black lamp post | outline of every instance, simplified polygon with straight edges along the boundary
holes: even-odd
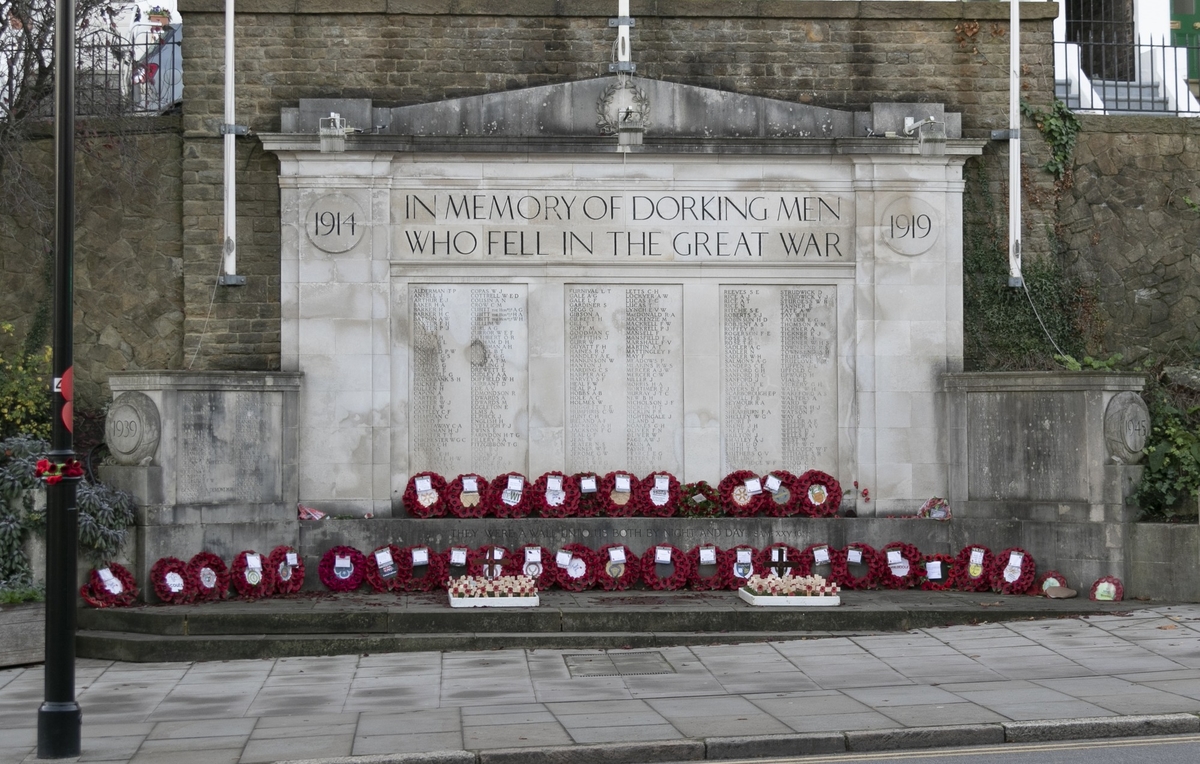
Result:
[[[46,636],[46,656],[44,674],[44,701],[38,711],[38,758],[63,758],[79,756],[81,737],[81,710],[75,698],[75,658],[77,551],[76,477],[64,477],[56,482],[47,482]],[[75,0],[59,0],[55,5],[55,86],[56,110],[55,133],[56,169],[55,249],[52,414],[51,462],[61,465],[74,457],[72,434],[73,358],[74,140],[75,107],[74,102]]]

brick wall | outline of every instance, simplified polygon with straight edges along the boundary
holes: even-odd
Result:
[[[639,75],[841,109],[866,109],[874,101],[931,101],[963,113],[964,136],[978,138],[1007,125],[1008,4],[984,2],[846,2],[635,2],[633,52]],[[599,76],[606,72],[615,34],[605,21],[617,7],[569,0],[348,0],[329,15],[329,4],[299,0],[242,0],[237,14],[237,121],[261,132],[279,129],[279,110],[305,97],[371,97],[377,105],[404,105]],[[252,138],[239,139],[239,272],[248,276],[247,287],[218,289],[209,314],[220,254],[220,126],[223,109],[223,1],[180,0],[187,32],[184,42],[184,256],[188,359],[200,344],[197,368],[275,368],[278,362],[278,168]],[[1027,100],[1044,108],[1053,94],[1051,28],[1055,3],[1025,3],[1022,42]],[[991,145],[985,157],[994,198],[1003,199],[1004,146]],[[1035,209],[1027,218],[1026,253],[1047,251],[1044,219]],[[1031,167],[1041,163],[1044,150],[1035,132],[1025,143]],[[1003,208],[989,213],[1002,220]]]

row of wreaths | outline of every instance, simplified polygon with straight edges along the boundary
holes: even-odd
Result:
[[[453,547],[441,552],[422,546],[383,546],[366,555],[350,546],[335,546],[323,555],[317,570],[321,581],[328,590],[343,592],[358,590],[365,581],[376,592],[445,590],[450,577],[463,574],[490,577],[523,574],[534,577],[539,591],[555,586],[576,592],[599,586],[606,590],[624,590],[640,584],[655,590],[707,590],[738,589],[751,575],[822,575],[845,589],[908,588],[1041,594],[1047,586],[1068,586],[1065,576],[1053,570],[1038,576],[1033,556],[1017,546],[995,554],[982,545],[967,545],[957,555],[923,554],[912,544],[892,542],[877,550],[864,543],[852,543],[841,549],[818,543],[802,549],[778,542],[758,550],[745,544],[724,549],[701,544],[686,552],[670,545],[654,545],[639,556],[622,544],[610,544],[595,550],[580,544],[567,544],[556,552],[538,545],[524,545],[513,550],[489,544],[478,548]],[[303,560],[292,546],[280,546],[264,557],[250,550],[239,553],[228,568],[216,555],[203,551],[186,563],[171,557],[158,560],[149,572],[156,595],[162,602],[176,604],[227,598],[231,587],[246,600],[299,592],[305,577]],[[136,582],[126,569],[114,563],[101,571],[93,570],[80,595],[95,607],[131,605],[137,597]],[[1099,581],[1113,583],[1117,600],[1122,599],[1121,583],[1107,576]],[[714,564],[701,564],[711,556]]]
[[[684,484],[668,472],[654,472],[641,479],[628,472],[615,471],[604,474],[547,472],[532,482],[518,472],[505,473],[490,479],[470,472],[448,480],[434,472],[421,472],[410,477],[402,501],[410,515],[420,518],[446,517],[473,518],[485,517],[518,518],[533,516],[556,518],[577,517],[623,517],[718,516],[749,517],[759,515],[778,517],[796,516],[829,517],[837,514],[844,494],[837,480],[825,472],[812,469],[798,476],[781,469],[762,475],[746,469],[727,474],[715,488],[705,481]]]

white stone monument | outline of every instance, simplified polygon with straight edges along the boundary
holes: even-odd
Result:
[[[886,105],[852,113],[622,76],[390,109],[359,100],[311,100],[283,112],[281,133],[262,137],[281,162],[283,369],[305,373],[300,408],[299,494],[303,504],[346,511],[402,514],[398,499],[414,471],[501,473],[514,469],[534,478],[546,471],[668,470],[685,480],[716,481],[734,469],[826,470],[847,486],[856,479],[874,498],[859,514],[910,510],[949,487],[940,373],[962,370],[962,164],[983,142],[961,139],[958,118],[935,104]],[[353,129],[342,151],[321,151],[318,120],[338,112]],[[644,143],[618,146],[618,103],[637,106]],[[938,125],[936,151],[903,132],[907,120]]]

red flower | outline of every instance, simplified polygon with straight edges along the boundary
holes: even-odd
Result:
[[[621,544],[608,544],[601,547],[598,553],[598,563],[597,580],[603,588],[608,591],[628,589],[641,579],[641,571],[640,558],[632,552],[630,548]],[[614,577],[610,572],[611,549],[619,549],[623,550],[625,560],[618,576]],[[617,570],[614,563],[612,570]]]
[[[658,591],[680,589],[687,585],[692,576],[689,556],[674,546],[660,544],[650,546],[641,558],[641,564],[643,579],[648,587]],[[661,547],[669,551],[673,572],[664,579],[658,575],[656,559],[656,550]]]
[[[723,550],[711,544],[701,544],[692,548],[687,554],[691,575],[689,584],[690,588],[698,591],[721,590],[729,588],[730,576],[730,570],[723,562]],[[714,570],[713,575],[702,577],[699,570],[701,565],[700,554],[704,547],[711,547],[714,551],[713,563],[704,563],[713,566]]]
[[[852,543],[843,549],[831,554],[832,561],[831,574],[839,585],[847,589],[870,589],[875,588],[881,576],[885,574],[886,564],[882,556],[872,547],[864,543]],[[861,555],[860,564],[866,567],[866,571],[860,576],[855,576],[849,569],[850,563],[849,559],[851,554],[856,549]]]
[[[809,517],[830,517],[835,516],[840,506],[843,496],[842,488],[836,479],[827,473],[817,470],[808,470],[798,480],[797,490],[800,494],[801,512]]]
[[[665,472],[650,473],[643,480],[639,481],[638,489],[639,493],[638,500],[643,515],[647,517],[669,517],[675,515],[679,506],[681,491],[680,482],[675,476]],[[665,477],[667,481],[667,494],[662,504],[655,504],[657,495],[655,491],[657,477]]]
[[[49,485],[54,485],[60,483],[62,479],[62,476],[58,474],[51,474],[44,477],[45,482]]]
[[[630,472],[622,471],[618,472],[614,471],[606,474],[600,481],[599,490],[601,505],[606,516],[613,517],[631,517],[641,513],[641,495],[639,479]],[[629,493],[616,491],[618,476],[623,476],[629,479]],[[625,503],[618,503],[622,500],[616,497],[623,497]]]
[[[299,591],[303,585],[305,577],[305,566],[303,557],[299,555],[296,549],[287,545],[280,545],[273,549],[266,561],[266,566],[271,568],[274,572],[276,584],[276,593],[280,595],[291,594]],[[295,555],[296,565],[288,565],[288,553]]]
[[[375,592],[393,591],[399,587],[399,559],[401,552],[395,545],[389,544],[375,549],[371,554],[365,555],[365,578]],[[385,550],[390,554],[392,568],[389,576],[385,577],[379,565],[378,555]]]
[[[532,505],[537,514],[542,517],[562,518],[575,516],[578,512],[580,500],[579,480],[560,472],[549,472],[542,475],[533,485],[531,499]],[[548,494],[548,484],[551,478],[558,478],[561,483],[561,496],[554,496],[555,504],[551,504],[551,498]]]
[[[39,478],[51,470],[53,464],[47,459],[43,458],[38,460],[36,464],[35,474]]]
[[[923,558],[921,553],[914,545],[901,542],[890,542],[879,551],[883,566],[880,583],[887,588],[894,589],[900,589],[911,588],[917,584],[923,572],[921,565]],[[898,552],[901,558],[893,568],[889,558],[889,552]]]
[[[955,574],[957,578],[955,584],[961,591],[986,591],[990,586],[989,572],[993,562],[993,554],[987,547],[977,544],[969,544],[961,550],[956,557]],[[972,563],[972,557],[980,561]]]
[[[1030,554],[1020,547],[1013,547],[1003,550],[1000,554],[994,556],[989,578],[991,587],[994,591],[1006,594],[1023,594],[1028,592],[1033,585],[1036,573],[1036,564],[1034,558]],[[1012,572],[1008,572],[1013,555],[1019,555],[1020,565],[1018,569]]]
[[[363,554],[353,547],[345,546],[335,546],[329,550],[322,556],[318,568],[319,579],[329,590],[341,592],[356,590],[361,584],[365,575],[366,560]],[[338,571],[337,564],[339,558],[349,558],[349,571],[345,571],[345,565]]]
[[[745,486],[747,480],[759,479],[757,473],[747,470],[738,470],[731,473],[721,480],[718,486],[718,491],[722,506],[729,515],[736,517],[749,517],[757,515],[762,511],[769,499],[765,490],[757,494],[750,495]]]
[[[403,505],[410,515],[417,518],[424,518],[443,517],[447,512],[447,502],[445,498],[447,486],[445,479],[441,476],[432,472],[421,472],[411,476],[402,497]],[[427,495],[423,492],[419,495],[417,488],[417,480],[429,479],[431,496]]]
[[[249,567],[249,556],[258,554],[251,550],[241,552],[235,557],[230,570],[230,579],[236,591],[245,599],[251,600],[270,596],[275,593],[276,583],[276,571],[266,564],[265,559],[262,555],[258,555],[260,570],[255,571]]]
[[[483,496],[488,486],[487,479],[475,473],[467,473],[458,476],[451,482],[443,496],[450,514],[460,518],[475,518],[484,517],[488,510]],[[464,495],[464,479],[474,479],[476,486],[476,491]]]
[[[224,599],[227,595],[230,581],[227,569],[223,561],[214,554],[207,552],[201,552],[191,558],[188,564],[188,580],[196,593],[195,598],[201,600],[211,600]]]
[[[196,593],[189,580],[187,564],[174,557],[166,557],[155,562],[150,571],[150,576],[156,597],[162,602],[168,604],[180,604],[188,602],[194,598]],[[172,575],[178,576],[176,585],[180,587],[178,591],[174,591],[168,581],[168,577]]]
[[[396,588],[409,592],[430,591],[436,588],[444,588],[447,579],[448,553],[442,553],[424,545],[415,545],[402,548],[396,560],[398,570]],[[425,550],[427,561],[425,565],[413,565],[414,551]],[[415,574],[419,568],[425,568],[424,575],[416,576]]]
[[[569,553],[572,559],[582,561],[585,567],[582,575],[573,577],[571,566],[561,567],[553,560],[546,560],[544,564],[552,564],[556,575],[556,580],[560,587],[569,591],[582,591],[591,587],[595,584],[600,567],[600,559],[594,551],[581,544],[571,543],[563,546],[562,551]]]
[[[80,590],[80,594],[86,603],[96,608],[115,607],[126,607],[134,604],[138,595],[138,590],[135,579],[129,571],[117,563],[110,563],[99,569],[92,569],[88,576],[87,582]],[[99,573],[105,569],[110,573],[109,583]],[[113,591],[110,586],[118,590]]]

